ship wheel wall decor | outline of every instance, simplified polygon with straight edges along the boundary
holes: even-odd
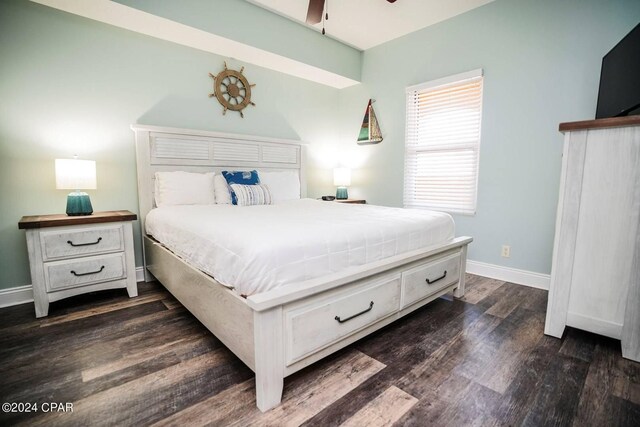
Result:
[[[244,116],[242,110],[249,105],[256,106],[251,100],[251,89],[256,84],[250,84],[241,72],[245,71],[243,66],[239,71],[228,69],[225,61],[223,71],[216,75],[209,73],[209,75],[214,81],[214,92],[208,95],[216,98],[224,108],[223,115],[226,114],[227,110],[238,111],[243,118]]]

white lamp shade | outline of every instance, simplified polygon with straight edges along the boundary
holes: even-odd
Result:
[[[334,168],[334,186],[347,186],[351,185],[351,169],[347,168]]]
[[[63,189],[79,190],[83,189],[96,189],[96,166],[95,161],[88,160],[66,159],[55,159],[56,183],[56,189]]]

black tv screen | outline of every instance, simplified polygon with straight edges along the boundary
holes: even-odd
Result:
[[[620,116],[640,114],[640,23],[628,34],[603,58],[596,114],[596,119]]]

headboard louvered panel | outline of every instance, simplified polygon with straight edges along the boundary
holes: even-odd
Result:
[[[299,147],[291,146],[279,146],[266,144],[262,146],[262,161],[264,162],[292,164],[297,164],[299,155]]]
[[[156,158],[177,158],[184,159],[205,160],[209,160],[209,145],[208,141],[198,140],[187,140],[183,139],[158,137],[153,139],[152,150],[152,156],[154,153]]]
[[[244,143],[235,141],[233,142],[213,142],[213,150],[214,164],[235,164],[239,162],[242,163],[257,163],[260,159],[260,147],[258,143]]]
[[[172,164],[190,162],[194,164],[205,165],[211,164],[212,155],[209,141],[192,139],[164,137],[151,134],[151,164]]]

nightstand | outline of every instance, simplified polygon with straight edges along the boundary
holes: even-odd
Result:
[[[36,216],[24,216],[19,223],[19,229],[25,229],[30,263],[36,318],[48,316],[49,303],[79,294],[107,289],[126,288],[130,297],[137,296],[132,223],[138,216],[128,211],[107,211],[85,216],[68,216],[63,214]]]
[[[334,202],[353,204],[365,204],[367,203],[365,199],[340,199],[342,200],[335,199]]]

